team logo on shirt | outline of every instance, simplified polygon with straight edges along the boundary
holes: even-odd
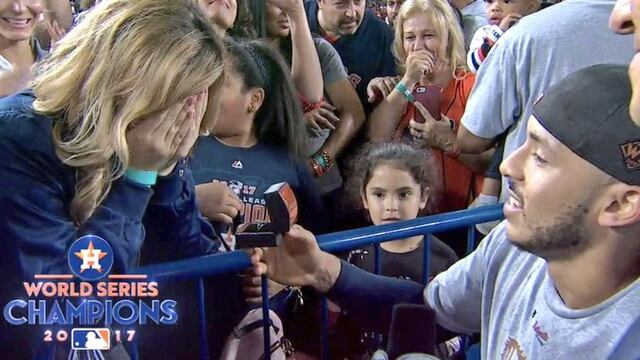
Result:
[[[545,345],[549,340],[549,335],[547,332],[543,331],[542,326],[538,323],[540,322],[536,321],[533,326],[534,331],[538,340],[541,344],[541,345]]]
[[[509,336],[509,339],[505,342],[505,346],[503,351],[501,355],[501,360],[528,360],[523,350],[520,343],[515,339]]]
[[[620,145],[621,152],[626,166],[627,170],[636,170],[640,169],[640,139],[635,141],[631,141],[627,143]]]
[[[233,167],[231,168],[239,169],[243,169],[243,165],[241,161],[239,160],[237,160],[233,162],[231,166]]]

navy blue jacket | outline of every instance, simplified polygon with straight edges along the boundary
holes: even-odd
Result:
[[[10,299],[27,297],[21,285],[22,281],[33,281],[34,274],[71,274],[66,258],[68,249],[74,240],[85,234],[92,234],[102,237],[111,245],[114,253],[114,262],[111,273],[122,274],[136,267],[145,237],[145,227],[162,227],[164,241],[173,243],[175,258],[201,255],[216,252],[220,243],[209,223],[203,220],[196,207],[193,179],[185,161],[181,161],[174,171],[167,177],[161,177],[153,188],[140,185],[125,178],[115,181],[107,196],[87,222],[80,227],[76,226],[69,215],[69,205],[76,189],[75,169],[62,163],[55,154],[52,136],[53,119],[35,113],[32,107],[34,96],[26,92],[0,99],[0,249],[0,272],[6,279],[0,288],[0,306],[4,306]],[[6,339],[6,322],[1,318],[0,337]]]

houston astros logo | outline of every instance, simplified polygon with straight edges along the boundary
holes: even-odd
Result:
[[[94,235],[86,235],[76,240],[69,249],[68,258],[69,266],[73,274],[82,279],[88,281],[98,280],[108,274],[113,264],[113,253],[109,244],[103,239]]]

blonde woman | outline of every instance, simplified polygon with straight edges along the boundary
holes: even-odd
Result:
[[[402,76],[400,80],[389,78],[376,78],[370,83],[368,91],[372,97],[377,93],[382,94],[384,98],[371,115],[369,134],[372,141],[386,141],[390,140],[405,141],[430,148],[440,171],[443,187],[435,210],[440,212],[464,209],[472,199],[477,188],[475,171],[481,171],[478,156],[459,155],[455,138],[459,121],[465,110],[466,102],[476,78],[467,70],[463,36],[453,10],[446,0],[407,0],[402,6],[395,22],[395,37],[393,49]],[[423,104],[414,100],[429,92],[435,96],[434,116],[429,113]],[[416,121],[419,114],[424,118],[424,123]]]
[[[191,0],[113,0],[100,3],[72,30],[64,37],[48,59],[38,65],[31,91],[0,99],[0,150],[3,160],[0,165],[0,271],[8,281],[0,289],[0,303],[24,294],[19,285],[23,281],[32,281],[34,274],[69,274],[67,259],[69,246],[82,235],[93,234],[106,240],[112,248],[114,261],[111,273],[125,273],[136,266],[145,235],[143,216],[151,220],[150,227],[162,227],[165,240],[175,242],[175,249],[182,257],[215,252],[217,239],[209,225],[202,220],[196,208],[193,182],[184,160],[200,133],[210,131],[217,102],[215,94],[222,82],[223,66],[222,61],[223,49],[210,23]],[[16,326],[6,331],[6,322],[1,322],[0,339],[18,342],[27,338],[17,335]],[[32,349],[16,345],[16,349]]]

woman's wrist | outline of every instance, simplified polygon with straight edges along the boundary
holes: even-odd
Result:
[[[325,150],[320,150],[314,154],[310,159],[311,165],[312,170],[315,177],[320,177],[326,173],[330,169],[335,165],[335,161]]]
[[[419,79],[417,80],[412,78],[407,74],[405,72],[405,74],[400,81],[402,83],[410,90],[413,91],[419,81]]]
[[[157,171],[153,171],[137,169],[129,167],[125,172],[125,177],[130,180],[136,183],[147,186],[152,186],[156,184],[158,173]]]
[[[402,81],[401,81],[397,83],[395,87],[395,91],[398,91],[404,98],[408,103],[412,103],[416,101],[413,95],[413,87],[410,87],[406,85],[407,84]]]

